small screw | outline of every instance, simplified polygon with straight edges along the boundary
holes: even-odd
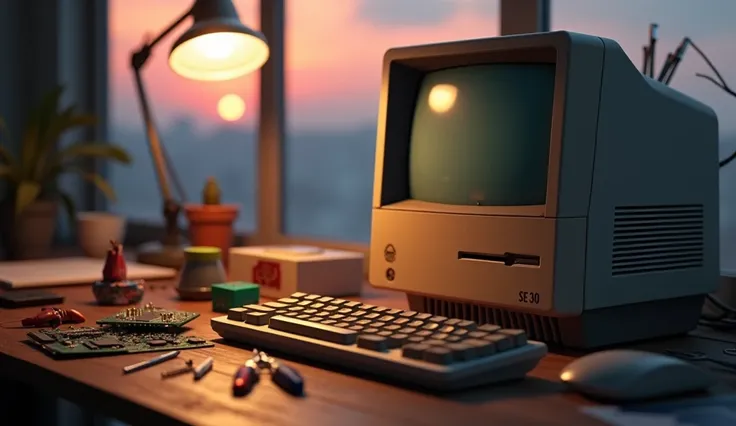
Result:
[[[185,362],[185,367],[183,367],[167,371],[161,373],[161,379],[168,378],[191,372],[193,369],[193,360],[190,359]]]

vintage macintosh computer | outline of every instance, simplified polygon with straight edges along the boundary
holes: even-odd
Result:
[[[570,347],[591,348],[687,332],[696,326],[706,294],[716,289],[719,275],[718,206],[718,122],[711,108],[640,73],[615,40],[567,32],[553,32],[397,48],[385,53],[377,137],[369,280],[376,287],[406,292],[412,310],[525,329],[530,338]]]

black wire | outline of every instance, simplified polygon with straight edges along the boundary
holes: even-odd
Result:
[[[689,44],[699,55],[705,62],[714,74],[715,74],[716,78],[700,73],[696,73],[696,77],[702,78],[712,83],[730,95],[736,97],[736,93],[729,87],[725,80],[712,62],[702,49],[700,49],[690,38]],[[736,150],[726,158],[719,161],[719,168],[722,168],[732,162],[736,157]]]

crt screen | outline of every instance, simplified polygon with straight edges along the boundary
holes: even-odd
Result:
[[[441,70],[427,74],[422,81],[415,109],[410,144],[409,180],[411,199],[453,205],[517,206],[545,204],[550,134],[554,89],[554,64],[492,64]]]

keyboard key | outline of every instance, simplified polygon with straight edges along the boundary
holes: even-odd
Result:
[[[243,306],[246,310],[251,311],[262,312],[267,313],[271,313],[275,312],[275,309],[261,305],[253,304]]]
[[[366,326],[371,323],[371,321],[367,319],[364,319],[356,321],[356,324],[359,325]]]
[[[441,340],[445,340],[449,335],[445,333],[436,333],[431,336],[432,339]]]
[[[329,312],[335,312],[339,310],[339,307],[331,305],[324,308],[324,311]]]
[[[246,313],[246,318],[245,322],[252,325],[261,326],[268,324],[271,315],[267,313],[261,312],[250,311]]]
[[[364,330],[365,327],[360,325],[353,325],[349,327],[348,328],[348,329],[356,331],[360,331]]]
[[[452,334],[461,337],[465,337],[470,332],[466,329],[457,329],[453,331]]]
[[[238,321],[245,321],[246,314],[247,310],[244,308],[237,307],[239,308],[232,308],[228,310],[228,318],[229,320]]]
[[[333,325],[336,327],[343,328],[347,328],[351,325],[348,323],[344,322],[340,322],[336,324]]]
[[[330,312],[322,311],[318,313],[317,312],[316,316],[322,317],[326,317],[325,318],[331,315]]]
[[[452,326],[454,327],[455,326],[461,322],[462,320],[455,318],[451,318],[453,319],[447,319],[449,320],[445,321],[445,325]]]
[[[387,311],[386,312],[387,315],[391,315],[395,316],[401,313],[403,311],[399,309],[391,309]]]
[[[303,299],[307,300],[312,301],[316,300],[322,297],[322,296],[314,294],[310,294],[308,295],[303,297]],[[294,295],[295,294],[292,294],[292,298]]]
[[[404,325],[409,323],[411,321],[407,318],[399,318],[394,321],[393,320],[393,324],[400,325]]]
[[[298,319],[306,320],[312,317],[308,314],[302,314],[295,317]]]
[[[360,302],[352,301],[348,301],[344,306],[349,308],[354,309],[358,308],[362,303]]]
[[[301,306],[292,306],[288,308],[288,311],[294,312],[298,312],[304,310],[305,310],[305,308]]]
[[[409,327],[417,328],[421,327],[424,323],[423,321],[415,320],[416,321],[412,321],[406,324]]]
[[[434,322],[430,322],[421,327],[423,328],[423,329],[432,331],[437,329],[440,327],[438,323]]]
[[[405,311],[400,314],[401,317],[410,318],[418,314],[417,313],[416,311]]]
[[[408,336],[404,334],[399,333],[395,333],[388,337],[388,345],[390,349],[398,348],[405,344],[407,342]]]
[[[378,336],[387,337],[391,336],[393,333],[391,331],[387,331],[383,330],[384,331],[378,331],[380,332],[376,333]]]
[[[287,310],[285,309],[279,309],[275,311],[274,315],[282,315],[290,311]]]
[[[400,325],[390,325],[383,327],[384,330],[394,332],[395,332],[402,328],[401,327]]]
[[[424,341],[426,344],[434,346],[441,346],[445,344],[446,343],[441,340],[433,339],[430,338],[430,339]]]
[[[370,334],[361,334],[357,340],[357,346],[361,348],[366,349],[377,351],[386,351],[388,348],[388,343],[386,338],[381,336]]]
[[[496,353],[496,349],[492,342],[484,340],[470,339],[466,339],[462,343],[472,346],[475,350],[478,357],[482,357],[491,355]]]
[[[303,313],[313,315],[317,314],[319,311],[316,309],[305,309],[303,312]]]
[[[414,334],[415,336],[424,337],[428,337],[432,335],[433,334],[432,331],[426,330],[423,330],[419,331]]]
[[[376,321],[371,323],[370,326],[374,328],[381,328],[385,326],[386,325],[384,322]]]
[[[388,311],[390,309],[386,307],[377,307],[373,309],[373,312],[380,313],[384,313]]]
[[[416,336],[411,336],[407,339],[409,342],[416,343],[421,343],[425,341],[426,340],[424,337],[418,336],[414,335]]]
[[[330,319],[337,320],[341,320],[346,317],[343,315],[337,314],[327,317]]]
[[[363,318],[370,319],[376,319],[380,317],[381,315],[378,313],[370,313],[368,314],[363,316]]]
[[[342,308],[337,311],[338,313],[343,315],[347,315],[352,313],[352,309],[346,308]]]
[[[303,307],[309,306],[313,304],[313,301],[309,300],[303,300],[299,302],[296,304]]]
[[[490,333],[494,333],[499,330],[500,330],[500,327],[496,325],[492,324],[485,324],[478,327],[478,330]]]
[[[409,344],[405,345],[402,349],[402,356],[407,358],[416,359],[422,359],[424,351],[430,349],[430,345],[416,343],[414,344]]]
[[[359,310],[352,313],[352,316],[359,317],[363,316],[363,315],[367,314],[367,311],[361,310]]]
[[[292,304],[297,303],[299,302],[298,298],[291,297],[289,298],[282,298],[277,300],[278,302],[286,304]]]
[[[322,320],[320,324],[331,325],[337,324],[337,320],[327,319],[326,320]]]
[[[448,334],[454,331],[455,329],[455,327],[454,326],[446,325],[439,329],[439,332],[444,333],[448,333]]]
[[[283,316],[275,316],[270,319],[269,328],[285,332],[292,333],[304,336],[339,344],[350,345],[356,342],[358,335],[356,331],[343,328],[333,327],[329,325],[313,323]]]
[[[262,305],[268,307],[275,309],[284,309],[289,307],[289,305],[284,303],[276,302],[267,302]]]
[[[525,331],[520,329],[501,329],[497,333],[507,335],[511,338],[513,343],[515,347],[519,347],[523,346],[527,344],[527,337]]]
[[[445,365],[451,364],[453,361],[452,351],[445,347],[433,346],[423,352],[423,359],[426,361],[434,364]]]
[[[289,297],[295,299],[299,299],[303,298],[307,296],[307,294],[302,292],[295,292]]]
[[[432,315],[428,313],[419,313],[413,317],[417,320],[423,321],[427,320],[432,317]]]
[[[388,315],[384,315],[379,318],[379,321],[386,322],[390,322],[394,320],[395,318],[394,316]]]
[[[325,318],[321,317],[313,316],[315,317],[309,317],[308,321],[320,323],[325,320],[323,319]]]
[[[417,331],[415,330],[417,329],[410,327],[406,327],[399,330],[399,333],[408,334],[412,334]]]
[[[461,337],[455,335],[451,335],[444,339],[444,341],[450,343],[454,343],[459,342],[463,340]]]
[[[468,361],[477,358],[477,351],[475,347],[471,345],[464,343],[450,343],[444,346],[451,351],[455,360],[462,361]]]
[[[358,308],[365,311],[372,311],[372,310],[377,307],[375,305],[363,304]]]
[[[299,313],[297,312],[287,312],[287,313],[283,315],[289,317],[295,317],[299,315]]]
[[[379,332],[380,330],[376,328],[368,327],[370,328],[365,328],[363,331],[363,333],[368,334],[375,334]]]
[[[332,301],[334,299],[333,297],[325,296],[318,299],[317,298],[318,302],[325,303]]]
[[[434,316],[430,318],[429,317],[429,321],[437,323],[443,323],[449,318],[442,316]]]
[[[492,343],[498,352],[506,351],[513,348],[513,339],[509,336],[504,334],[496,333],[484,337],[483,340]]]
[[[315,309],[321,309],[326,305],[322,303],[313,303],[309,305],[310,308]]]
[[[466,330],[472,331],[476,329],[478,327],[476,323],[471,321],[464,320],[455,325],[457,326],[456,327],[461,328],[468,329]]]
[[[343,319],[344,322],[352,323],[358,321],[358,318],[353,316],[351,316]]]
[[[468,333],[468,337],[475,339],[480,339],[488,335],[489,333],[482,331],[473,331]]]

